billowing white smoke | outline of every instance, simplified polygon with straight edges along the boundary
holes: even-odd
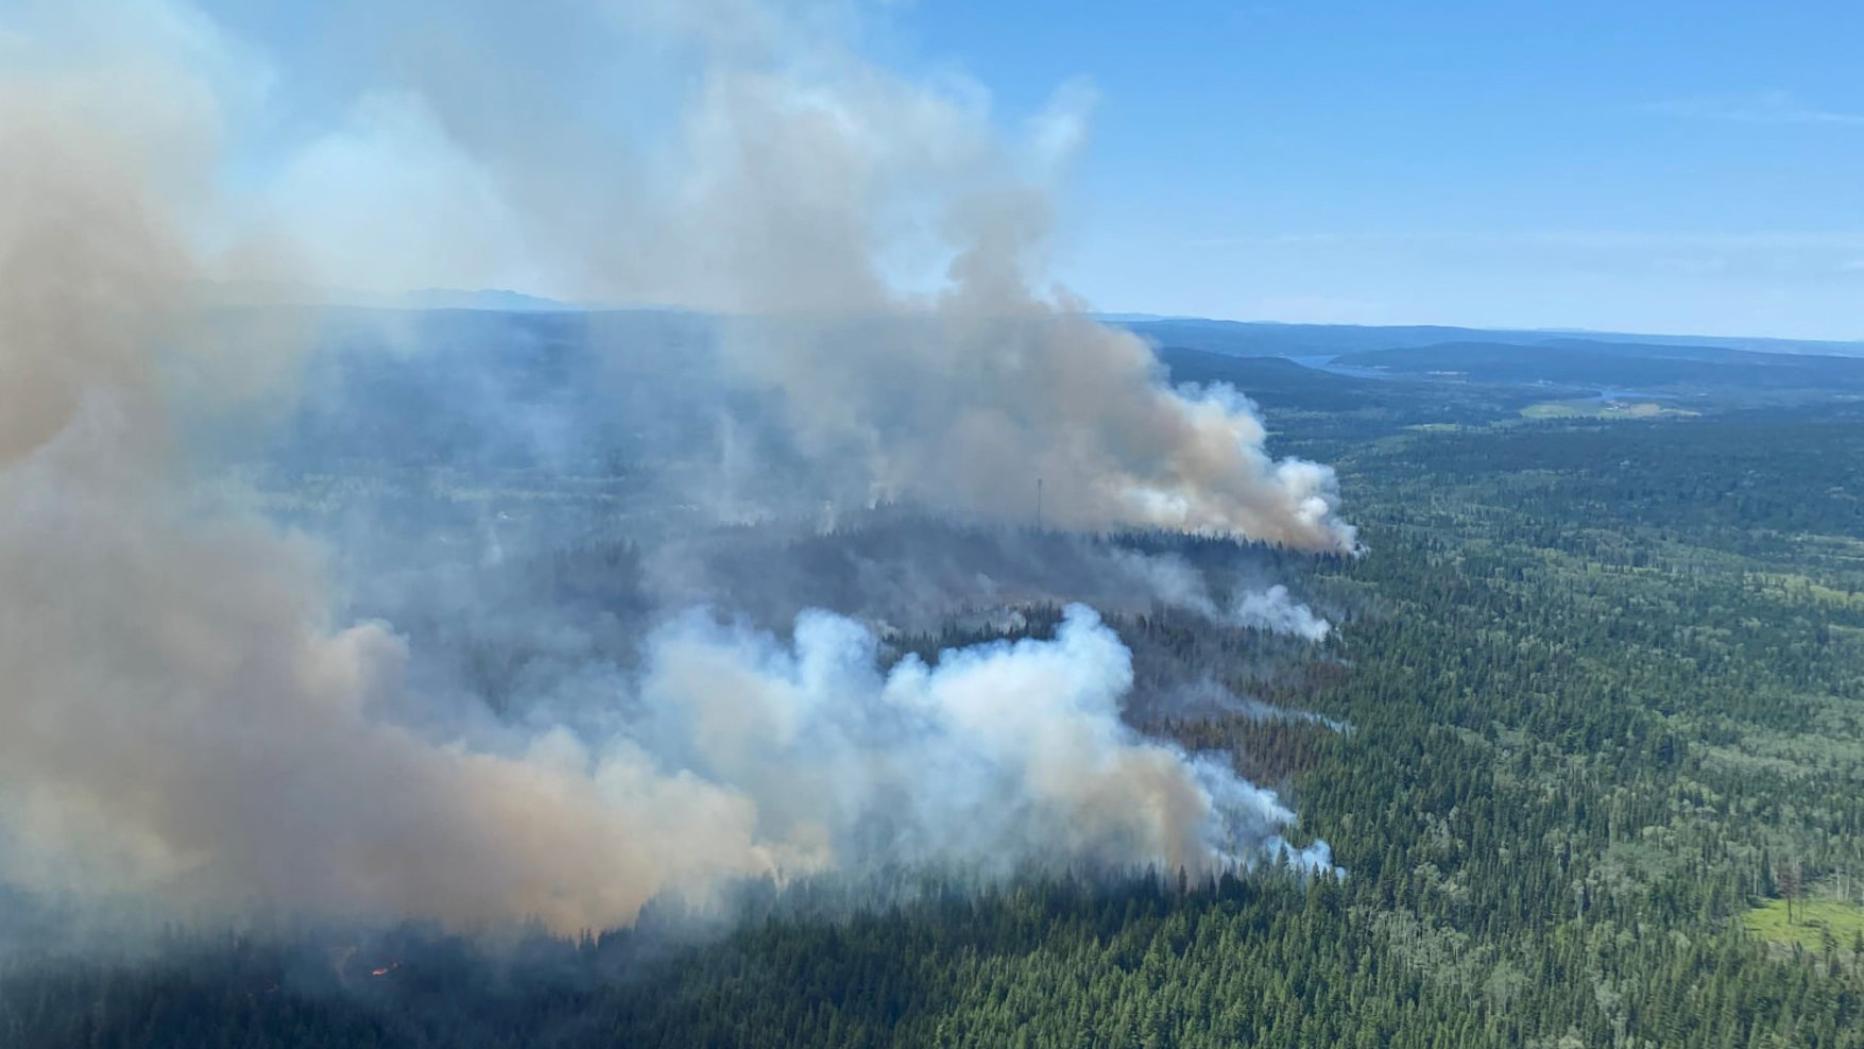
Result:
[[[1314,613],[1306,605],[1293,601],[1284,585],[1276,584],[1262,591],[1246,591],[1235,600],[1229,619],[1236,624],[1279,633],[1289,633],[1314,641],[1324,640],[1332,626]]]
[[[1325,851],[1296,854],[1279,838],[1290,812],[1218,765],[1133,736],[1116,716],[1130,674],[1125,651],[1088,610],[1075,609],[1057,640],[953,653],[933,670],[909,661],[883,677],[873,666],[873,639],[850,622],[814,615],[800,623],[794,648],[689,618],[654,638],[644,678],[615,682],[615,728],[599,738],[456,716],[442,735],[394,715],[419,704],[404,693],[402,644],[388,625],[333,623],[318,548],[253,516],[199,499],[168,435],[174,372],[155,367],[157,347],[194,361],[191,298],[207,245],[237,261],[289,250],[237,230],[238,210],[210,206],[214,143],[223,133],[213,89],[164,55],[137,55],[66,76],[20,61],[0,77],[0,877],[38,891],[146,897],[216,913],[266,906],[317,914],[430,916],[459,925],[535,916],[560,929],[628,921],[648,897],[725,878],[890,860],[1009,867],[1032,861],[1212,867],[1279,852],[1324,868]],[[1155,384],[1142,347],[1031,298],[976,252],[927,326],[891,351],[785,338],[786,354],[849,353],[779,362],[755,373],[796,399],[798,434],[832,471],[859,445],[863,476],[951,509],[984,514],[1022,488],[1020,458],[1048,478],[1059,523],[1154,523],[1235,532],[1323,550],[1350,546],[1352,532],[1331,515],[1331,475],[1316,465],[1268,460],[1254,416],[1232,400],[1187,398]],[[198,14],[137,8],[192,48],[214,35]],[[772,266],[807,267],[809,244],[778,222]],[[792,221],[783,193],[735,220]],[[801,150],[783,123],[757,129],[758,145]],[[136,22],[112,46],[146,41]],[[9,59],[26,38],[0,33]],[[762,226],[719,230],[755,241]]]
[[[1158,602],[1198,614],[1215,623],[1293,635],[1312,641],[1324,640],[1333,627],[1306,605],[1294,600],[1284,585],[1276,584],[1261,590],[1239,589],[1224,609],[1212,595],[1203,575],[1182,559],[1171,555],[1150,555],[1118,549],[1107,556],[1112,567],[1132,580],[1135,587]]]
[[[655,752],[712,781],[734,785],[756,801],[757,828],[793,860],[811,856],[824,865],[836,858],[916,864],[952,863],[1005,873],[1021,865],[1081,862],[1115,868],[1144,861],[1206,873],[1222,866],[1254,866],[1294,818],[1273,794],[1239,780],[1229,768],[1136,735],[1118,716],[1132,677],[1129,652],[1091,609],[1070,606],[1054,639],[991,643],[944,653],[935,667],[910,656],[883,675],[876,668],[876,639],[869,629],[849,619],[818,612],[802,616],[789,649],[769,637],[688,616],[656,637],[642,691]]]

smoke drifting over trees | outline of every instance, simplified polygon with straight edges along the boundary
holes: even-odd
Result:
[[[201,484],[176,420],[220,413],[286,416],[307,325],[219,326],[203,319],[214,283],[458,282],[532,275],[583,296],[731,311],[702,382],[759,397],[802,501],[853,507],[899,497],[964,520],[1023,521],[1035,477],[1045,479],[1047,521],[1063,528],[1172,527],[1334,553],[1354,548],[1327,467],[1268,456],[1262,425],[1240,395],[1165,388],[1145,346],[1086,320],[1064,293],[1032,292],[1048,218],[1043,186],[1079,134],[1079,100],[1067,93],[1021,144],[1001,143],[979,99],[895,76],[858,58],[842,14],[746,6],[696,13],[672,4],[568,15],[502,42],[498,26],[418,53],[395,50],[421,11],[336,12],[358,54],[392,53],[342,103],[333,128],[259,150],[244,139],[279,96],[335,76],[310,53],[267,59],[198,10],[154,4],[36,11],[6,32],[0,88],[0,759],[0,877],[15,887],[84,900],[125,897],[212,916],[266,909],[332,916],[425,916],[459,926],[537,917],[558,930],[625,923],[658,892],[704,893],[723,880],[900,862],[1008,869],[1032,862],[1213,867],[1279,855],[1326,869],[1325,843],[1299,853],[1283,840],[1292,812],[1217,763],[1135,735],[1117,716],[1132,675],[1128,653],[1089,609],[1073,608],[1054,639],[984,646],[880,669],[872,629],[827,613],[804,613],[789,640],[667,607],[637,666],[605,677],[613,709],[578,725],[504,721],[483,709],[439,711],[407,681],[408,646],[391,622],[344,622],[326,547]],[[664,71],[673,120],[631,136],[604,120],[515,119],[574,93],[641,41],[658,41],[699,86]],[[1229,613],[1241,622],[1322,637],[1327,626],[1274,593]],[[561,84],[538,86],[512,75],[532,48],[568,46]],[[945,274],[919,286],[897,278],[903,254]],[[469,67],[478,101],[463,100],[456,74]],[[722,479],[698,471],[691,502]]]

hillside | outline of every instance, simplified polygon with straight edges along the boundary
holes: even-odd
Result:
[[[1797,390],[1864,393],[1864,359],[1830,356],[1775,354],[1716,347],[1696,347],[1559,340],[1536,345],[1517,345],[1489,342],[1453,342],[1343,354],[1332,361],[1333,365],[1410,375],[1431,375],[1483,382],[1611,386],[1639,388],[1696,388],[1710,390]]]
[[[1434,325],[1376,326],[1231,321],[1203,318],[1105,316],[1102,321],[1130,330],[1158,346],[1181,346],[1241,356],[1327,356],[1397,348],[1421,347],[1447,343],[1480,343],[1523,346],[1575,343],[1731,349],[1782,355],[1804,354],[1864,358],[1864,342],[1796,340],[1758,337],[1691,336],[1640,333],[1494,329]]]

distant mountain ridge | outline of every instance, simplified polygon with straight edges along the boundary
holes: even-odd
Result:
[[[1331,365],[1416,376],[1431,375],[1494,383],[1600,384],[1641,389],[1702,387],[1786,390],[1864,391],[1864,357],[1774,353],[1720,347],[1554,340],[1528,345],[1488,342],[1452,342],[1349,353],[1333,357]]]
[[[1278,357],[1315,357],[1453,343],[1478,343],[1579,348],[1597,344],[1715,348],[1766,353],[1864,357],[1864,341],[1801,340],[1766,337],[1702,336],[1553,329],[1492,329],[1450,325],[1402,325],[1380,326],[1232,320],[1126,312],[1092,314],[1103,324],[1132,331],[1159,347],[1176,346],[1235,356]],[[511,313],[671,313],[700,317],[704,314],[676,308],[578,303],[506,289],[425,288],[393,295],[260,282],[234,282],[216,285],[212,300],[231,304],[329,306],[410,310],[464,310]]]
[[[1180,346],[1239,356],[1333,356],[1367,351],[1409,348],[1450,343],[1467,343],[1576,348],[1582,345],[1624,345],[1714,348],[1772,354],[1809,354],[1842,357],[1864,357],[1864,341],[1818,341],[1758,337],[1694,336],[1634,333],[1491,329],[1436,325],[1372,326],[1229,321],[1200,318],[1136,318],[1131,315],[1099,315],[1099,320],[1131,331],[1159,346]]]
[[[463,309],[505,312],[569,312],[584,309],[576,304],[504,289],[486,289],[468,290],[429,288],[409,292],[390,301],[403,308],[416,309]]]

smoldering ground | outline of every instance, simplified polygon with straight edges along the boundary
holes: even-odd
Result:
[[[0,878],[15,889],[82,909],[141,904],[187,919],[278,913],[361,920],[426,917],[459,929],[532,919],[561,931],[625,923],[666,893],[704,900],[726,882],[893,865],[1015,871],[1034,863],[1213,871],[1279,857],[1325,870],[1326,845],[1294,846],[1292,810],[1218,761],[1136,732],[1120,718],[1133,656],[1092,608],[1070,605],[1055,634],[885,662],[877,627],[830,611],[800,611],[776,632],[732,613],[737,574],[698,587],[714,611],[681,612],[686,575],[671,544],[647,593],[651,624],[484,612],[485,593],[367,583],[345,569],[473,529],[472,557],[503,557],[498,514],[466,513],[439,528],[418,499],[405,516],[317,517],[311,479],[342,489],[380,479],[362,467],[420,436],[328,398],[312,352],[338,318],[321,311],[212,312],[229,286],[539,282],[587,297],[700,307],[732,315],[703,356],[660,356],[691,392],[676,425],[729,438],[637,447],[616,500],[664,507],[658,537],[700,519],[781,517],[802,500],[830,518],[898,499],[968,523],[1022,521],[1031,476],[1044,479],[1046,523],[1074,531],[1137,527],[1199,531],[1337,555],[1355,548],[1326,466],[1270,456],[1254,409],[1234,391],[1168,388],[1143,344],[1089,322],[1065,293],[1036,291],[1049,217],[1045,188],[1081,131],[1082,99],[1066,91],[1020,135],[1003,136],[975,91],[898,75],[863,59],[848,12],[739,5],[698,18],[683,4],[564,9],[512,29],[498,10],[330,9],[330,29],[358,64],[241,35],[232,15],[161,2],[27,7],[6,25],[0,94],[0,670]],[[509,395],[562,363],[547,332],[443,371],[462,426],[432,444],[422,482],[484,487],[505,458],[571,461],[580,419],[629,427],[628,406],[589,398],[611,386],[571,373],[559,402]],[[591,657],[557,678],[576,686],[513,717],[477,696],[431,685],[405,631],[368,610],[408,611],[419,602],[500,622],[528,643],[548,631],[630,630],[622,658]],[[672,65],[640,120],[558,121],[582,107],[532,104],[582,96],[650,39]],[[300,425],[297,457],[259,463],[257,492],[228,470],[254,441]],[[391,336],[382,366],[449,348],[374,314],[361,326]],[[516,77],[519,60],[561,46],[553,78]],[[448,27],[444,47],[396,51],[415,25]],[[933,262],[929,285],[897,281],[904,259]],[[594,513],[534,527],[601,527],[614,516]],[[640,405],[660,411],[664,383],[639,386]],[[279,499],[278,477],[296,477],[297,507]],[[932,586],[964,589],[942,566]]]

